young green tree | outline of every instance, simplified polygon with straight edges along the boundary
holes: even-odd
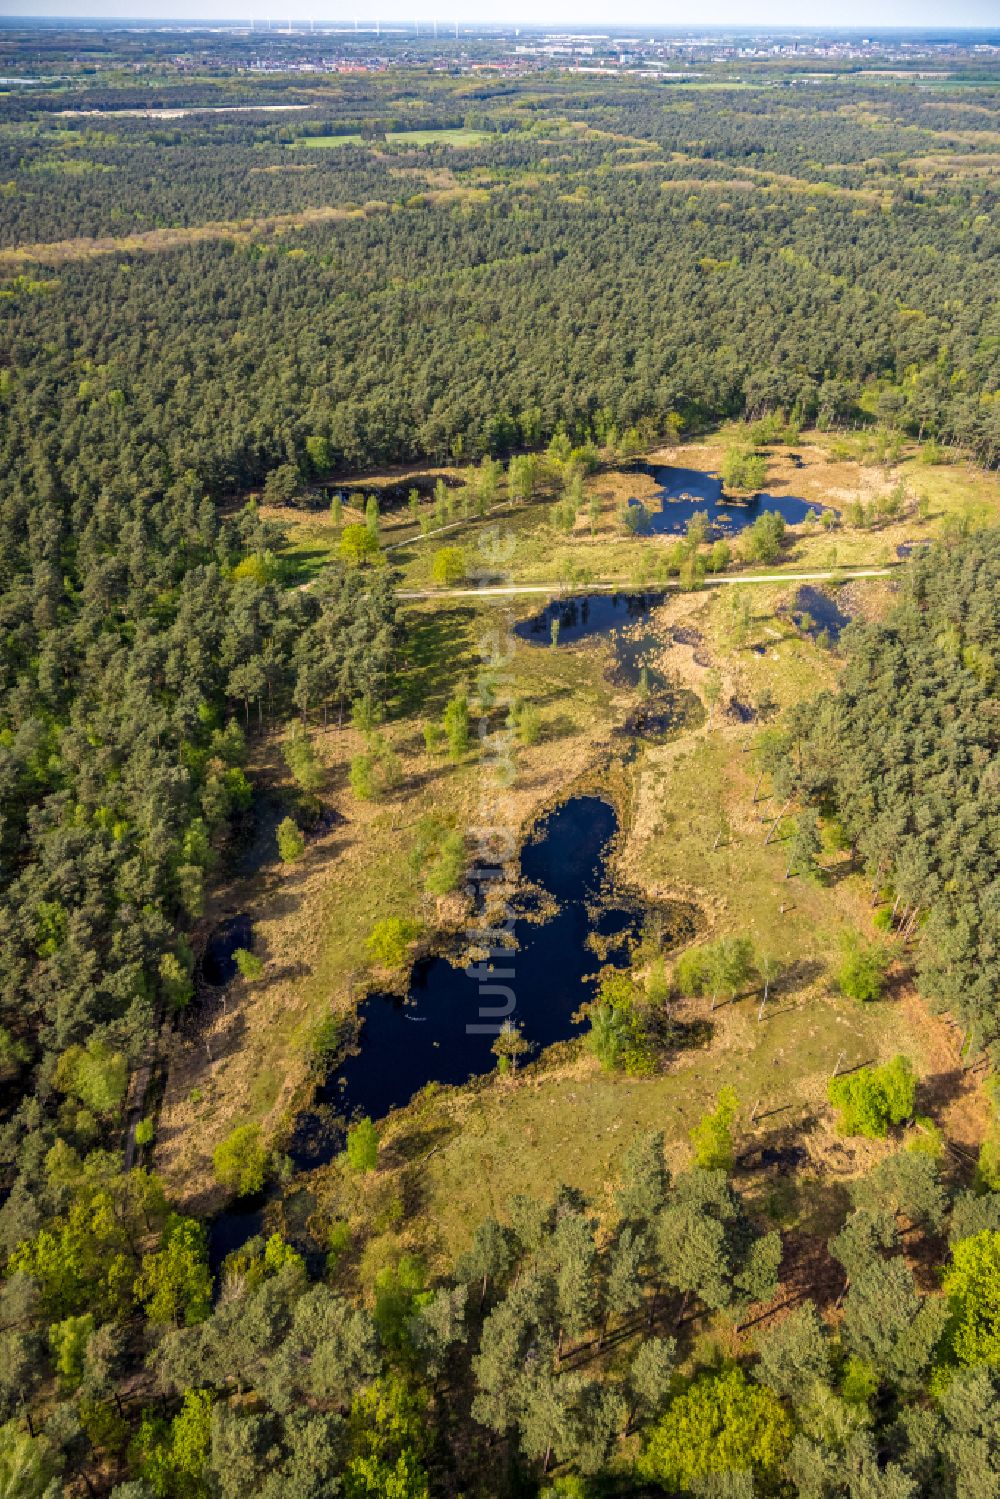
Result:
[[[854,1072],[831,1078],[828,1084],[828,1100],[840,1111],[839,1127],[843,1134],[882,1138],[887,1135],[889,1126],[901,1124],[912,1116],[916,1091],[916,1082],[910,1062],[903,1056],[897,1056],[881,1067],[864,1067]]]
[[[771,985],[775,982],[779,975],[781,970],[780,962],[774,955],[763,950],[758,950],[755,954],[753,965],[761,986],[761,998],[758,1010],[758,1024],[762,1021]]]
[[[867,944],[857,932],[844,932],[840,938],[841,960],[836,972],[836,981],[841,992],[847,996],[862,1002],[869,1002],[881,999],[886,987],[888,971],[892,958],[891,951],[878,942]]]
[[[244,948],[238,948],[234,950],[233,957],[241,977],[248,982],[253,982],[260,978],[264,971],[264,962],[260,957]]]
[[[381,555],[377,533],[373,532],[367,524],[359,523],[350,523],[343,527],[339,543],[339,554],[342,560],[353,567],[363,567],[370,563],[374,563]]]
[[[360,1119],[347,1130],[346,1149],[347,1158],[352,1170],[360,1174],[366,1174],[375,1170],[377,1164],[378,1148],[378,1139],[375,1127],[371,1119],[367,1116]]]
[[[763,485],[766,473],[766,458],[747,447],[734,446],[728,449],[724,456],[721,473],[726,489],[739,493],[758,492]]]
[[[413,919],[396,916],[378,919],[366,941],[366,947],[375,962],[386,968],[401,968],[408,957],[410,949],[421,933],[421,924]]]
[[[536,744],[542,736],[542,720],[537,706],[529,701],[518,701],[511,707],[508,722],[515,732],[520,743],[529,746]]]
[[[369,753],[362,753],[351,758],[348,777],[351,790],[354,796],[361,801],[375,801],[380,793],[380,787],[376,772],[375,757]]]
[[[709,729],[713,724],[715,710],[721,696],[722,684],[719,672],[713,668],[706,673],[702,686],[702,692],[709,709]]]
[[[56,1087],[75,1098],[94,1114],[100,1116],[109,1116],[117,1112],[123,1102],[128,1082],[128,1069],[125,1054],[115,1051],[104,1041],[95,1038],[84,1047],[72,1046],[60,1056],[55,1073]]]
[[[301,831],[291,817],[285,817],[278,826],[276,836],[279,856],[282,862],[289,863],[297,861],[303,854],[305,850],[305,839]]]
[[[523,1056],[531,1049],[530,1044],[524,1037],[520,1029],[511,1021],[507,1020],[503,1024],[491,1047],[492,1054],[497,1057],[499,1070],[503,1073],[510,1072],[515,1074],[519,1058]]]
[[[444,710],[443,725],[448,742],[450,757],[456,761],[460,760],[470,747],[470,717],[467,697],[462,693],[458,693],[449,702]]]
[[[445,833],[438,844],[436,853],[427,867],[424,883],[428,894],[441,897],[454,891],[461,882],[467,859],[465,836],[456,829]]]
[[[607,1071],[621,1071],[630,1076],[649,1076],[655,1068],[655,1051],[650,1018],[644,997],[629,973],[606,969],[601,977],[596,998],[586,1006],[590,1028],[585,1037],[585,1043]]]
[[[71,1316],[60,1322],[52,1324],[49,1329],[49,1345],[52,1352],[54,1365],[62,1383],[68,1388],[75,1389],[83,1379],[87,1345],[96,1328],[93,1313],[88,1312],[78,1316]]]
[[[318,758],[311,738],[303,725],[297,722],[293,726],[283,746],[283,758],[298,788],[311,800],[315,800],[325,781],[325,772]]]
[[[669,1400],[671,1384],[676,1366],[677,1345],[675,1339],[654,1337],[645,1340],[641,1343],[630,1365],[627,1379],[630,1396],[630,1411],[629,1422],[630,1428],[639,1417],[651,1419],[660,1413]]]
[[[795,832],[790,843],[785,878],[790,878],[793,872],[805,877],[814,877],[818,872],[817,856],[823,847],[817,817],[813,812],[803,812],[797,820]]]
[[[952,1251],[952,1262],[944,1275],[944,1290],[950,1313],[948,1333],[951,1350],[960,1364],[971,1366],[985,1363],[1000,1368],[1000,1233],[985,1231],[954,1244]]]
[[[738,1113],[739,1103],[736,1093],[731,1087],[725,1087],[718,1093],[715,1109],[703,1116],[690,1132],[690,1138],[697,1166],[707,1170],[731,1171],[734,1161],[734,1149],[732,1128]]]
[[[704,990],[712,995],[711,1007],[713,1011],[719,999],[724,997],[735,999],[752,977],[754,962],[754,951],[751,939],[746,936],[724,936],[702,948]]]
[[[267,1170],[268,1158],[262,1139],[260,1125],[246,1124],[237,1127],[214,1148],[213,1164],[217,1180],[226,1190],[239,1197],[256,1193],[263,1185]]]
[[[757,517],[749,528],[742,533],[741,548],[746,559],[751,562],[769,565],[775,563],[780,556],[785,538],[785,523],[783,517],[776,512],[765,511]]]
[[[212,1284],[207,1255],[207,1240],[203,1226],[195,1219],[171,1213],[164,1228],[159,1251],[145,1257],[135,1285],[136,1299],[144,1305],[149,1322],[189,1326],[204,1320],[210,1313]]]
[[[731,1366],[716,1372],[699,1373],[686,1390],[676,1396],[650,1433],[637,1467],[642,1477],[671,1492],[690,1491],[697,1484],[721,1475],[753,1472],[766,1482],[775,1478],[792,1439],[793,1425],[779,1398],[768,1387],[751,1384],[739,1368]]]
[[[432,578],[436,584],[444,586],[454,586],[464,582],[467,576],[467,562],[465,550],[459,546],[440,547],[435,553],[432,564]]]

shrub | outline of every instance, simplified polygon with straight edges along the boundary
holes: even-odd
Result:
[[[377,1132],[371,1119],[366,1116],[357,1121],[348,1131],[346,1141],[346,1153],[349,1164],[354,1171],[360,1173],[368,1173],[374,1170],[377,1164],[378,1146]]]
[[[466,554],[463,548],[456,546],[438,548],[434,556],[432,566],[432,578],[436,584],[451,586],[465,581],[467,574]]]
[[[890,1125],[899,1125],[912,1116],[915,1099],[916,1082],[909,1059],[898,1056],[882,1067],[865,1067],[853,1073],[832,1078],[828,1085],[828,1099],[840,1112],[839,1126],[842,1133],[884,1139]]]
[[[369,952],[375,961],[387,968],[400,968],[407,957],[410,945],[420,936],[421,925],[414,920],[400,917],[388,917],[376,922],[366,943]]]
[[[243,948],[236,948],[233,957],[241,977],[248,982],[256,980],[262,976],[264,969],[264,964],[262,958]]]
[[[267,1166],[267,1154],[262,1142],[260,1126],[253,1124],[245,1124],[235,1128],[229,1136],[217,1145],[213,1153],[213,1165],[216,1177],[220,1184],[236,1196],[250,1195],[260,1190],[264,1182]]]
[[[734,1089],[727,1087],[721,1090],[716,1099],[716,1108],[702,1117],[690,1132],[689,1137],[694,1151],[695,1163],[704,1170],[732,1170],[734,1158],[732,1127],[738,1113],[738,1099]]]
[[[291,817],[287,817],[278,825],[276,836],[279,856],[282,862],[290,863],[299,859],[305,851],[305,840],[301,831]]]
[[[841,962],[836,975],[837,985],[844,995],[862,1002],[869,1002],[881,998],[885,990],[888,968],[891,961],[891,953],[880,943],[865,944],[858,933],[848,932],[841,936]]]

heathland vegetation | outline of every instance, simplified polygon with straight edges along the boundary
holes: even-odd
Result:
[[[94,40],[97,72],[80,75],[74,44],[39,35],[20,44],[45,83],[0,96],[0,536],[0,1494],[185,1499],[673,1493],[711,1498],[986,1499],[1000,1483],[1000,1120],[1000,759],[1000,345],[994,79],[978,72],[965,91],[833,73],[808,86],[767,66],[735,88],[555,73],[503,79],[398,68],[355,75],[245,74],[217,39],[190,72],[161,38]],[[378,1036],[373,1007],[407,995],[413,1040],[447,958],[494,984],[541,947],[509,948],[512,910],[524,932],[551,930],[565,887],[529,878],[535,827],[578,793],[615,806],[595,886],[573,904],[583,951],[565,1031],[544,1050],[516,1007],[469,1082],[438,1072],[398,1108],[345,1111],[352,1066]],[[720,499],[663,535],[663,472],[721,477]],[[294,111],[142,117],[142,110],[267,102]]]

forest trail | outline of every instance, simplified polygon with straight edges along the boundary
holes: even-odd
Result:
[[[659,591],[664,588],[677,589],[679,585],[676,580],[637,587],[623,579],[574,585],[556,582],[415,590],[399,590],[397,597],[404,600],[415,600],[496,597],[539,594],[550,595],[598,592]],[[892,576],[893,567],[876,568],[817,572],[788,572],[715,576],[704,579],[706,585],[780,584],[789,582],[840,581],[876,577]]]

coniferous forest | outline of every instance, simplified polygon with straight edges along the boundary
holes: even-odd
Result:
[[[0,123],[0,1493],[6,1499],[588,1498],[661,1493],[716,1499],[992,1499],[1000,1490],[1000,160],[1000,42],[936,41],[939,52],[765,53],[636,41],[574,62],[536,36],[370,37],[2,25]],[[515,1001],[475,1053],[455,989],[462,974]],[[563,811],[582,823],[554,856]]]

